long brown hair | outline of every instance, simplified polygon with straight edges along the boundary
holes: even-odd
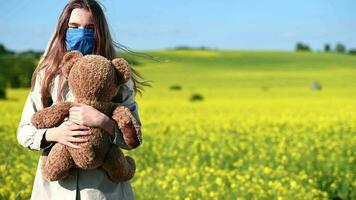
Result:
[[[115,46],[118,47],[118,43],[113,41],[108,27],[107,21],[100,4],[94,0],[71,0],[64,8],[59,18],[56,29],[51,38],[43,55],[42,55],[38,65],[33,74],[31,82],[31,91],[33,91],[36,79],[36,77],[43,68],[45,71],[41,84],[41,91],[42,97],[41,99],[43,107],[48,107],[50,104],[51,95],[49,89],[52,85],[56,74],[61,74],[60,63],[66,51],[65,35],[72,10],[76,8],[83,8],[91,12],[94,22],[96,39],[95,42],[94,54],[102,55],[110,60],[114,59],[116,57]],[[137,79],[143,79],[143,76],[131,66],[132,78],[135,93],[139,93],[142,94],[143,86],[152,86],[146,81],[140,81]],[[57,100],[59,102],[63,100],[61,94],[65,79],[62,75],[59,80]]]

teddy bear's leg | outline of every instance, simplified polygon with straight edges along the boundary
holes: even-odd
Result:
[[[54,181],[62,179],[66,177],[69,173],[70,168],[74,165],[74,163],[69,152],[66,148],[64,144],[57,143],[50,149],[52,150],[44,150],[42,155],[41,158],[42,159],[41,168],[42,174],[45,179],[49,181]]]
[[[102,167],[107,173],[112,180],[116,182],[129,180],[133,177],[135,173],[136,167],[134,159],[128,156],[124,156],[123,152],[121,150],[114,146],[112,146],[106,156],[103,164]]]

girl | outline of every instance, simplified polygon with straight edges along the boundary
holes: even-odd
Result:
[[[69,118],[58,127],[45,129],[36,129],[31,123],[31,118],[34,113],[57,102],[71,100],[72,94],[65,79],[61,74],[60,63],[66,51],[78,50],[84,54],[98,54],[104,56],[110,60],[115,58],[114,42],[112,41],[107,22],[101,7],[95,0],[71,0],[64,8],[61,14],[55,31],[33,75],[31,88],[25,104],[17,131],[18,142],[23,146],[32,150],[47,150],[56,142],[75,148],[80,148],[76,143],[88,142],[85,138],[80,139],[76,137],[88,135],[90,127],[100,127],[108,132],[111,136],[113,144],[125,149],[132,149],[126,142],[117,124],[103,113],[90,106],[79,104],[71,108]],[[111,181],[103,169],[99,168],[92,170],[84,170],[73,168],[69,176],[62,180],[50,182],[45,180],[42,176],[40,167],[41,157],[38,164],[32,192],[31,199],[62,199],[134,199],[130,181],[126,181],[118,183]],[[129,108],[141,126],[141,122],[138,113],[138,106],[134,98],[135,91],[141,93],[142,87],[149,84],[136,80],[143,77],[131,67],[132,77],[126,84],[120,86],[118,94],[113,100]]]

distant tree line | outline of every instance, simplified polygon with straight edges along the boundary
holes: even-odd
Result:
[[[43,52],[39,51],[34,51],[32,50],[20,52],[15,52],[8,49],[2,44],[0,44],[0,98],[6,98],[6,88],[27,88],[31,86],[31,80],[33,72],[34,71]],[[122,51],[118,51],[116,56],[126,59],[131,65],[136,66],[141,64],[134,56],[127,52]]]
[[[218,50],[216,49],[204,46],[196,47],[189,46],[183,45],[179,45],[181,46],[177,46],[172,49],[177,50]]]
[[[43,52],[27,51],[16,53],[13,51],[7,49],[4,45],[0,44],[0,98],[6,98],[6,88],[17,88],[30,87],[31,83],[32,74],[37,65],[38,60],[42,53]]]
[[[334,48],[333,49],[329,43],[325,43],[323,51],[326,52],[346,53],[347,53],[356,55],[356,49],[349,49],[348,52],[345,46],[345,45],[339,42],[335,44]],[[298,51],[312,51],[308,44],[301,42],[297,42],[295,46],[295,50]]]

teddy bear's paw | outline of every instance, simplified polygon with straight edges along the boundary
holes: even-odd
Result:
[[[130,114],[131,116],[131,114],[130,110],[127,107],[121,106],[115,110],[113,114],[113,118],[117,121],[120,128],[121,128],[130,123],[131,119]]]
[[[113,114],[113,118],[117,123],[122,133],[126,143],[131,148],[135,148],[141,144],[141,139],[142,141],[140,126],[135,118],[131,112],[127,107],[121,106],[117,108],[116,108]]]

